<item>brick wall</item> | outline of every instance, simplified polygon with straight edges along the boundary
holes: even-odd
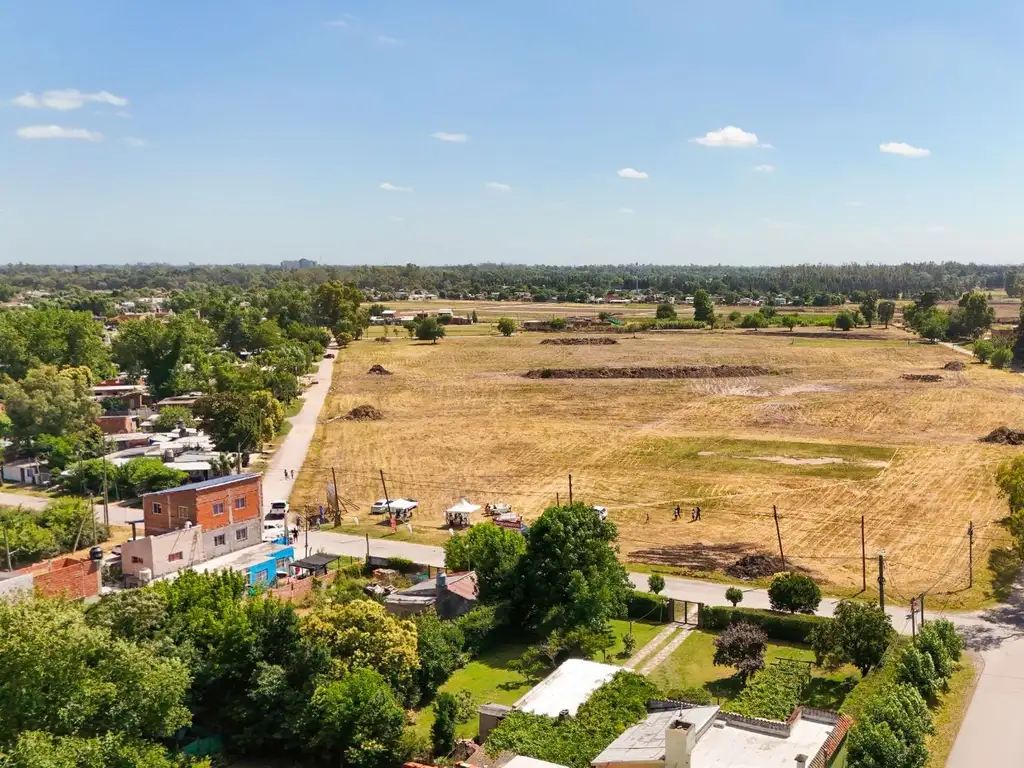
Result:
[[[98,595],[101,583],[100,570],[103,563],[86,559],[58,558],[53,560],[30,566],[22,571],[32,573],[37,593],[45,597],[64,596],[73,599],[81,599]]]
[[[203,526],[206,531],[227,525],[232,522],[261,518],[262,499],[260,478],[256,477],[234,483],[220,485],[198,491],[196,495],[196,514],[195,523]],[[213,513],[217,504],[222,505],[223,512],[218,514]],[[240,507],[235,505],[239,503],[245,505]]]

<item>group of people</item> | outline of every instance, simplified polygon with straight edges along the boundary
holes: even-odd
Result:
[[[700,507],[694,507],[691,511],[691,522],[701,521],[701,511]],[[673,520],[678,520],[681,516],[681,507],[677,505],[673,514]]]
[[[294,479],[295,477],[295,470],[292,470],[284,469],[284,475],[286,479],[291,478],[289,479]]]

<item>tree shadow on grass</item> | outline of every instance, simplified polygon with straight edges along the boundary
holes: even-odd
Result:
[[[746,681],[739,672],[730,677],[709,682],[705,685],[705,689],[715,698],[721,700],[730,700],[736,698],[746,686]]]
[[[989,566],[995,575],[992,584],[992,594],[995,599],[1001,602],[1007,601],[1013,593],[1015,580],[1021,565],[1021,559],[1011,549],[993,549],[989,555]]]
[[[858,679],[856,675],[850,675],[840,680],[817,677],[812,678],[806,687],[801,698],[801,702],[804,706],[832,711],[837,711],[847,696],[857,683]]]

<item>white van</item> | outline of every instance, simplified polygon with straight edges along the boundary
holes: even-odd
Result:
[[[284,519],[274,520],[266,519],[263,524],[262,539],[263,543],[275,541],[283,537],[287,537],[288,533],[285,520]]]

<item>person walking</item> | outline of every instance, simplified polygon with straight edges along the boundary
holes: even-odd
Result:
[[[650,520],[650,514],[648,510],[645,514],[645,524],[649,524]]]
[[[701,519],[701,511],[700,507],[696,507],[694,512],[695,514],[695,518],[694,516],[695,521],[700,521]]]

